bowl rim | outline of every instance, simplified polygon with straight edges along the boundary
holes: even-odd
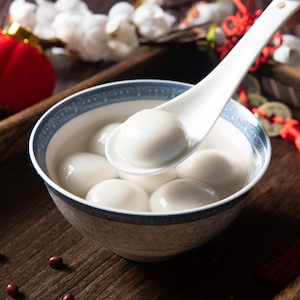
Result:
[[[250,182],[237,192],[216,202],[196,208],[179,211],[163,212],[141,212],[116,209],[93,204],[88,202],[84,199],[77,196],[69,192],[61,187],[56,183],[46,174],[37,161],[34,148],[34,143],[37,131],[44,120],[51,112],[57,109],[63,104],[77,97],[82,94],[96,90],[100,90],[106,87],[111,87],[117,85],[135,84],[144,83],[167,84],[176,85],[189,88],[194,85],[187,83],[178,81],[158,79],[132,79],[130,80],[123,80],[105,83],[90,87],[74,93],[59,101],[44,112],[35,124],[29,136],[29,157],[34,168],[49,190],[49,188],[60,197],[63,196],[64,200],[70,203],[72,203],[81,210],[85,207],[89,213],[94,210],[101,211],[104,215],[108,213],[114,215],[120,215],[123,220],[122,215],[126,217],[130,216],[133,217],[162,219],[167,217],[172,218],[183,217],[187,215],[194,215],[198,213],[203,213],[208,210],[215,209],[217,214],[218,209],[224,205],[228,205],[229,208],[240,202],[264,175],[268,167],[271,160],[271,142],[265,130],[260,122],[249,110],[239,103],[232,99],[228,100],[231,102],[235,102],[235,105],[241,106],[245,113],[249,114],[249,118],[255,118],[257,124],[263,132],[267,151],[264,164],[256,176]]]

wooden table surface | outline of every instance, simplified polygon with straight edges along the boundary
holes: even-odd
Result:
[[[27,151],[27,134],[20,130],[25,137],[12,138],[8,147],[1,149],[2,153],[10,153],[15,144],[19,151],[13,151],[14,155],[6,155],[0,166],[0,299],[12,299],[6,295],[5,288],[8,283],[13,282],[19,287],[22,298],[35,300],[44,299],[62,299],[63,295],[69,292],[73,294],[76,300],[96,299],[165,300],[188,299],[219,300],[261,300],[275,299],[280,300],[300,300],[300,277],[286,286],[278,286],[273,283],[258,280],[256,273],[259,267],[279,256],[300,238],[299,171],[300,155],[292,144],[279,138],[272,138],[273,153],[270,167],[263,178],[252,191],[242,212],[232,224],[214,240],[199,248],[166,262],[152,264],[131,262],[122,258],[81,236],[66,222],[53,203],[44,185],[31,166]],[[162,61],[150,72],[145,63],[143,71],[135,69],[132,73],[119,77],[141,77],[141,74],[163,78],[194,82],[204,75],[212,67],[213,61],[208,67],[203,56],[192,51],[177,56],[166,64]],[[59,66],[67,75],[74,74],[74,69],[84,72],[90,76],[100,70],[93,65],[79,64],[73,65],[68,61]],[[66,267],[60,270],[53,269],[48,266],[48,258],[53,255],[62,255]],[[79,82],[84,79],[69,76],[65,83],[60,80],[61,88],[75,81]],[[1,16],[9,1],[0,0]]]

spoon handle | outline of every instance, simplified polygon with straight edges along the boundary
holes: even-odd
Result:
[[[300,8],[300,0],[273,0],[247,32],[236,45],[210,74],[189,90],[184,97],[179,96],[166,103],[166,110],[177,115],[182,122],[188,127],[190,136],[196,140],[202,140],[214,124],[220,114],[228,101],[246,74],[258,55],[260,54],[263,48],[278,29],[296,10]],[[190,104],[184,105],[184,102],[187,98],[191,100]],[[164,104],[156,108],[164,109]],[[179,107],[183,111],[178,114]],[[174,105],[171,105],[172,101]],[[170,104],[169,108],[167,104]]]

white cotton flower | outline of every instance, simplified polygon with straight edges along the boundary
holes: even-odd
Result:
[[[27,2],[24,0],[16,0],[11,3],[11,4],[9,8],[9,13],[12,19],[13,20],[19,23],[22,27],[26,28],[30,28],[32,29],[35,25],[35,18],[36,4]]]
[[[58,11],[63,12],[74,13],[82,15],[87,15],[91,13],[91,12],[88,8],[87,4],[83,1],[77,0],[57,0],[54,5]]]
[[[151,3],[161,6],[166,2],[163,0],[145,0],[144,3],[148,2],[146,3]]]
[[[96,61],[102,59],[106,52],[101,50],[106,47],[102,43],[102,39],[106,18],[104,23],[102,16],[97,15],[93,15],[84,1],[76,0],[58,0],[54,5],[57,11],[59,12],[52,23],[52,27],[55,32],[55,37],[59,39],[65,43],[68,50],[77,54],[82,59],[86,61]],[[98,24],[100,28],[97,28]]]
[[[57,37],[67,45],[67,49],[75,53],[83,60],[93,62],[108,58],[111,52],[107,46],[105,28],[108,18],[107,16],[100,14],[92,14],[85,16],[78,14],[72,14],[64,12],[60,12],[56,17],[52,25]]]
[[[168,33],[172,28],[176,20],[175,17],[167,13],[165,13],[161,7],[155,4],[151,3],[144,3],[136,9],[133,15],[132,19],[138,29],[139,34],[143,37],[149,40],[154,40]]]
[[[217,22],[223,22],[227,16],[232,15],[234,11],[234,6],[232,0],[218,0],[220,1],[209,3],[201,1],[192,6],[192,8],[188,11],[185,19],[181,22],[179,27],[183,29],[190,26],[201,26],[210,25]]]
[[[111,7],[108,13],[108,16],[110,19],[115,17],[118,16],[123,15],[127,17],[129,17],[133,14],[134,10],[134,7],[130,3],[121,1],[115,4]]]
[[[223,45],[225,41],[226,37],[226,35],[221,27],[216,27],[215,30],[215,42],[217,46]]]
[[[46,39],[50,39],[55,38],[55,32],[52,27],[52,24],[58,12],[55,7],[53,2],[48,1],[44,0],[35,0],[38,5],[36,11],[36,24],[33,30],[33,33],[41,38]]]
[[[112,35],[117,31],[118,31],[121,25],[121,22],[128,23],[132,22],[131,21],[126,15],[120,14],[118,15],[117,15],[108,19],[108,21],[106,25],[106,29],[105,30],[107,34],[111,34]]]
[[[112,6],[108,13],[108,21],[106,25],[105,31],[108,36],[107,45],[112,51],[112,59],[119,59],[128,56],[132,51],[138,47],[139,41],[136,32],[136,28],[132,22],[131,17],[134,12],[134,7],[130,4],[126,2],[120,2]]]
[[[106,39],[105,26],[108,20],[107,16],[100,14],[96,14],[84,19],[82,24],[83,28],[83,35],[81,39],[80,43],[77,48],[78,53],[81,58],[86,61],[98,61],[108,59],[110,55],[110,51],[107,45]]]
[[[294,35],[288,34],[283,34],[282,37],[282,45],[275,50],[273,54],[273,59],[278,62],[280,63],[289,64],[297,68],[300,68],[300,38]]]
[[[83,36],[82,21],[82,16],[78,14],[73,14],[65,12],[60,12],[55,18],[52,24],[52,27],[55,32],[55,36],[66,44],[69,49],[71,49],[76,48],[77,44],[81,42],[81,37]]]
[[[135,49],[139,46],[139,42],[138,38],[136,34],[136,29],[134,25],[128,17],[127,19],[124,15],[120,15],[113,18],[110,18],[106,26],[106,31],[108,38],[107,44],[109,48],[113,51],[113,53],[116,58],[120,58],[128,56]]]
[[[291,48],[290,47],[286,45],[283,45],[274,51],[273,55],[273,59],[279,63],[288,64],[290,57],[291,52]]]

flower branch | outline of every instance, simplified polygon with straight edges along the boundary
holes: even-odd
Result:
[[[197,2],[188,10],[183,18],[178,20],[168,9],[172,9],[172,5],[156,0],[144,0],[131,4],[127,2],[119,2],[112,6],[107,15],[92,13],[84,2],[80,0],[58,0],[54,2],[43,0],[36,0],[35,3],[24,0],[14,0],[9,9],[10,20],[18,23],[40,39],[42,48],[47,49],[55,47],[63,48],[64,53],[76,53],[79,58],[85,61],[93,62],[102,60],[111,61],[123,59],[135,52],[140,45],[148,45],[174,43],[189,43],[205,38],[208,26],[216,21],[221,22],[232,10],[232,0],[221,0],[211,3]],[[185,0],[175,5],[190,5],[192,1]]]

